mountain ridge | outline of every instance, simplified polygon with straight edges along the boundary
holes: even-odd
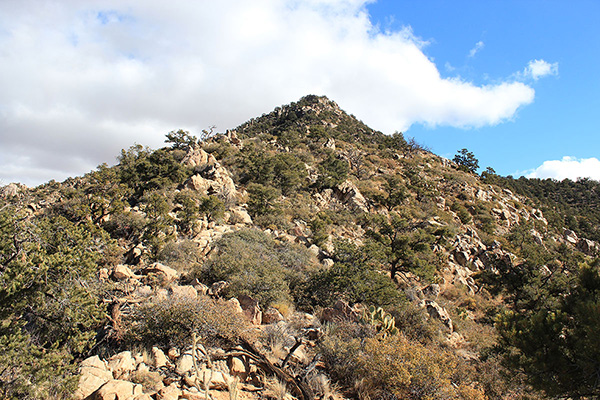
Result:
[[[102,165],[85,176],[28,188],[6,185],[0,195],[0,246],[2,250],[0,304],[3,326],[0,337],[7,355],[0,358],[4,370],[1,389],[7,398],[69,397],[76,389],[78,398],[105,398],[121,384],[133,399],[143,389],[149,399],[165,398],[170,390],[179,398],[194,398],[208,387],[210,396],[290,398],[460,398],[464,399],[537,398],[594,393],[594,382],[585,378],[596,367],[580,355],[594,351],[593,322],[586,317],[598,296],[598,244],[565,227],[559,218],[547,219],[538,202],[507,189],[505,179],[489,173],[481,176],[461,170],[461,165],[434,154],[398,133],[388,136],[367,127],[327,98],[310,95],[223,133],[204,132],[201,140],[182,130],[167,133],[166,147],[154,151],[137,144],[121,152],[117,166]],[[63,393],[50,383],[52,379],[65,382]]]

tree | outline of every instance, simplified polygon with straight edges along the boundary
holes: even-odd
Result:
[[[319,165],[319,177],[317,181],[318,188],[333,188],[346,180],[350,169],[347,161],[340,159],[335,156],[334,152],[330,152],[327,157]]]
[[[382,215],[374,215],[368,219],[366,233],[373,246],[379,246],[385,255],[384,262],[390,270],[390,276],[396,282],[396,273],[402,271],[410,271],[426,278],[432,278],[435,271],[434,254],[431,249],[431,245],[436,241],[436,237],[430,233],[409,223],[406,215],[393,211],[388,216]]]
[[[62,390],[68,394],[76,380],[74,360],[82,358],[94,346],[96,334],[106,317],[105,307],[96,300],[99,286],[97,274],[102,258],[101,251],[105,250],[109,242],[102,232],[90,224],[86,226],[73,224],[61,216],[47,217],[26,217],[15,206],[3,206],[0,210],[0,397],[9,399],[16,398],[59,398]]]
[[[466,172],[475,173],[479,167],[479,163],[472,152],[468,151],[466,148],[462,148],[454,157],[453,161],[458,164],[460,170]]]
[[[173,237],[172,226],[174,220],[169,214],[172,205],[167,197],[162,193],[154,191],[145,195],[143,199],[143,208],[147,217],[147,223],[142,238],[150,248],[150,252],[152,260],[157,260],[160,253],[163,248]]]
[[[254,216],[259,216],[269,214],[277,211],[276,204],[276,200],[279,198],[280,194],[279,190],[271,186],[253,183],[248,185],[247,189],[249,197],[248,202],[248,211]]]
[[[383,193],[374,196],[374,200],[375,200],[386,208],[390,212],[404,203],[405,199],[409,197],[408,192],[401,178],[396,175],[385,175],[385,182],[383,186]]]
[[[572,275],[566,276],[565,271],[559,268],[552,268],[550,275],[541,277],[531,274],[534,278],[539,279],[538,283],[525,280],[524,285],[534,295],[529,300],[527,308],[511,309],[501,314],[496,322],[500,338],[500,347],[504,352],[510,366],[522,368],[527,374],[532,385],[553,397],[562,398],[598,398],[600,394],[600,345],[597,339],[600,335],[600,277],[597,266],[592,267],[583,264],[578,271],[573,271],[577,276],[573,280]]]
[[[174,149],[187,149],[195,145],[198,141],[197,137],[190,135],[189,132],[179,129],[179,130],[170,132],[166,134],[166,138],[165,143],[171,143]]]

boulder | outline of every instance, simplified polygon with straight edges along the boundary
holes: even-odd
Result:
[[[334,261],[333,260],[329,258],[326,258],[321,261],[323,262],[321,262],[324,267],[328,269],[332,267],[334,265]]]
[[[177,360],[178,359],[180,355],[180,350],[175,347],[170,347],[166,355],[173,361]]]
[[[10,183],[0,189],[0,196],[6,198],[12,197],[17,195],[20,191],[20,189],[18,185],[14,183]]]
[[[105,371],[109,370],[107,368],[106,362],[102,360],[97,355],[88,358],[82,361],[80,365],[81,368],[88,367],[92,367],[100,369]]]
[[[206,400],[205,394],[200,392],[183,389],[181,396],[180,394],[180,399],[191,400]]]
[[[338,200],[347,205],[352,209],[356,211],[368,212],[367,204],[366,200],[357,187],[351,181],[347,180],[346,181],[338,185],[335,189],[334,193]]]
[[[335,150],[336,146],[335,145],[335,139],[333,138],[328,138],[324,145],[325,148],[329,148],[330,149]]]
[[[87,400],[131,400],[143,393],[143,389],[141,385],[126,381],[120,380],[113,380],[108,382],[107,382],[89,396],[88,395]]]
[[[252,324],[257,325],[261,325],[262,321],[262,312],[259,305],[258,301],[246,295],[242,295],[238,297],[238,300],[245,316]]]
[[[179,276],[179,272],[174,269],[157,262],[143,269],[144,273],[149,274],[155,274],[161,276],[165,281],[170,282],[175,281]]]
[[[227,381],[228,383],[232,378],[227,374],[221,371],[212,371],[208,369],[202,369],[198,375],[201,382],[206,381],[212,372],[212,376],[209,386],[209,389],[224,390],[228,389]]]
[[[183,392],[182,391],[177,385],[174,381],[173,383],[172,383],[168,386],[165,387],[159,391],[156,395],[156,399],[159,400],[178,400],[180,395],[181,396]]]
[[[194,367],[194,362],[192,354],[186,352],[177,359],[176,366],[176,370],[177,374],[182,375],[189,371],[191,371]]]
[[[316,257],[318,257],[320,255],[321,251],[319,247],[317,245],[313,244],[308,248],[308,249],[310,253],[311,253]]]
[[[109,278],[109,270],[106,268],[101,268],[98,273],[98,276],[99,280],[103,281],[107,281]]]
[[[251,225],[253,222],[251,217],[248,213],[246,209],[242,207],[237,207],[229,209],[230,215],[230,224],[240,224]]]
[[[174,285],[170,287],[172,294],[175,296],[187,298],[192,299],[197,298],[198,294],[195,287],[190,285],[184,285],[180,286],[178,285]]]
[[[231,376],[235,377],[239,377],[242,382],[247,378],[249,370],[248,365],[239,357],[230,357],[227,361],[230,373]]]
[[[237,312],[241,314],[242,312],[243,314],[243,309],[242,309],[239,301],[235,298],[232,298],[227,301],[230,303],[232,308]]]
[[[113,279],[120,280],[125,280],[131,278],[137,278],[135,274],[133,272],[128,266],[124,265],[118,265],[113,269],[112,274]]]
[[[187,153],[182,160],[182,164],[186,166],[191,168],[198,167],[202,168],[216,163],[216,159],[213,155],[208,153],[198,146],[194,146],[189,149]]]
[[[158,347],[154,347],[152,348],[152,352],[154,359],[154,367],[156,368],[160,368],[167,365],[168,364],[168,360],[166,356],[163,351],[159,348]]]
[[[83,361],[80,366],[80,376],[78,386],[73,396],[74,399],[79,400],[84,399],[94,392],[107,382],[113,380],[113,375],[107,368],[106,363],[97,356],[93,356]]]
[[[430,300],[425,300],[423,304],[431,318],[437,319],[453,333],[453,326],[452,321],[447,311],[442,307],[434,301]]]
[[[279,322],[284,320],[284,318],[282,314],[276,309],[272,307],[270,307],[263,312],[262,319],[262,324],[271,324]]]
[[[565,229],[563,233],[564,238],[567,242],[572,244],[575,245],[577,244],[579,240],[576,234],[576,233],[571,230],[567,229]]]
[[[191,177],[185,184],[186,188],[190,189],[202,194],[207,194],[212,187],[212,182],[204,178],[201,175],[197,174]]]
[[[115,379],[118,379],[124,375],[136,369],[136,364],[134,359],[130,351],[124,351],[113,356],[108,359],[108,369],[112,372]]]

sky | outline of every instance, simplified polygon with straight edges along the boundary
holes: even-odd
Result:
[[[462,147],[474,152],[482,168],[493,167],[498,174],[558,179],[584,177],[600,180],[600,136],[595,132],[600,123],[600,27],[600,1],[510,0],[465,1],[457,0],[219,0],[171,0],[1,0],[0,5],[0,185],[19,182],[32,186],[86,173],[102,163],[114,164],[119,151],[136,143],[160,148],[168,131],[184,129],[195,135],[214,125],[220,133],[308,94],[325,95],[373,128],[389,134],[399,130],[441,156],[451,159]]]

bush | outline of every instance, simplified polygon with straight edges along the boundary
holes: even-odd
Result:
[[[291,299],[291,290],[305,280],[312,261],[310,253],[303,247],[287,243],[277,243],[268,235],[261,231],[253,229],[246,229],[222,236],[217,245],[218,251],[205,265],[201,271],[197,271],[201,276],[202,280],[210,283],[223,280],[230,282],[227,294],[231,296],[248,295],[256,299],[265,307],[274,302],[290,303]]]
[[[261,216],[277,212],[276,202],[280,195],[280,191],[272,186],[252,183],[253,184],[248,185],[247,189],[249,197],[248,202],[248,211],[253,216]]]
[[[194,298],[179,296],[170,296],[161,298],[156,298],[152,301],[144,303],[134,309],[133,313],[126,318],[124,325],[128,327],[126,337],[132,342],[150,347],[155,345],[165,347],[176,346],[184,349],[191,344],[192,333],[196,333],[206,345],[218,345],[224,342],[233,342],[242,337],[247,338],[249,326],[243,315],[238,313],[228,302],[221,300],[214,300],[207,297],[198,297]]]
[[[472,220],[472,216],[464,206],[458,202],[454,202],[451,207],[451,210],[455,212],[463,224],[467,224],[471,222]]]
[[[350,169],[347,161],[342,159],[337,158],[333,152],[330,152],[328,156],[319,165],[319,176],[317,183],[318,188],[322,189],[335,187],[346,180],[350,171]]]
[[[318,271],[313,274],[305,287],[296,294],[297,300],[302,306],[308,309],[316,307],[332,307],[340,297],[351,304],[358,303],[372,304],[378,306],[385,306],[395,304],[399,299],[399,294],[394,284],[389,277],[372,269],[341,263],[336,263],[331,268]]]
[[[476,383],[469,382],[468,377],[457,374],[459,359],[451,353],[435,346],[427,346],[408,339],[403,334],[388,336],[384,338],[346,324],[332,330],[324,339],[320,345],[320,349],[334,379],[349,388],[354,388],[359,398],[386,399],[486,399],[483,391],[477,387]]]
[[[196,242],[189,240],[184,240],[177,242],[171,242],[167,243],[160,253],[159,256],[158,261],[181,271],[187,272],[195,268],[197,268],[202,258],[202,254],[201,250]]]
[[[111,237],[116,239],[121,238],[128,240],[133,240],[140,237],[146,224],[146,221],[143,215],[139,213],[127,212],[120,212],[111,215],[110,219],[103,224],[103,228],[111,235]]]
[[[207,217],[209,221],[219,221],[224,218],[225,209],[225,205],[223,201],[214,195],[210,195],[200,199],[199,210],[201,214]]]
[[[15,398],[59,398],[60,392],[68,392],[76,382],[74,376],[76,359],[87,353],[95,344],[96,331],[102,326],[106,316],[105,306],[98,304],[98,295],[103,289],[97,278],[97,273],[104,260],[102,252],[114,244],[91,225],[76,225],[61,217],[38,217],[25,218],[16,207],[5,206],[0,209],[0,257],[1,261],[0,286],[0,350],[0,397],[8,399]]]

